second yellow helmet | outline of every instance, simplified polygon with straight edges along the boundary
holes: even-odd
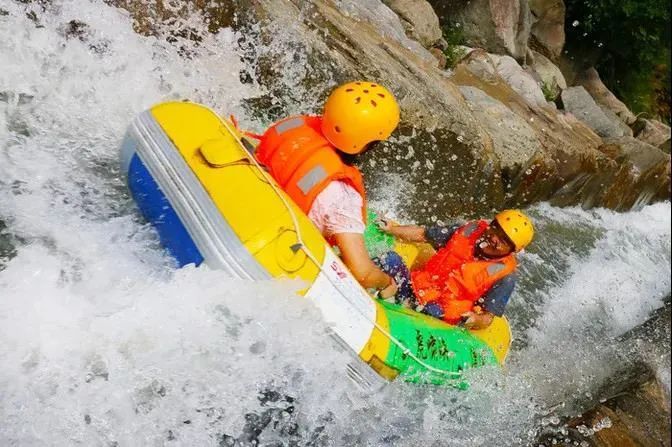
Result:
[[[526,247],[532,240],[534,236],[534,228],[531,220],[519,210],[505,210],[495,215],[495,220],[499,225],[510,240],[514,243],[516,251],[519,251]]]
[[[344,84],[336,88],[330,95],[325,104],[323,113],[322,130],[325,137],[338,149],[349,154],[358,154],[370,143],[387,139],[398,125],[399,121],[399,107],[392,93],[382,86],[372,82],[358,81]]]

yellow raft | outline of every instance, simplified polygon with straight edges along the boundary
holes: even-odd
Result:
[[[400,375],[410,381],[453,384],[460,383],[463,369],[492,364],[503,364],[509,349],[511,338],[507,320],[499,318],[485,331],[468,331],[401,307],[374,299],[359,285],[308,218],[279,188],[253,157],[254,147],[230,121],[221,118],[206,106],[185,102],[171,102],[157,105],[137,117],[129,127],[121,149],[122,172],[126,173],[129,188],[142,213],[157,229],[162,243],[180,265],[205,263],[234,277],[253,279],[284,278],[302,278],[308,286],[301,292],[320,309],[336,340],[359,360],[347,365],[348,374],[362,386],[373,386],[379,376],[390,380]],[[408,262],[412,263],[419,250],[414,246],[399,247]]]

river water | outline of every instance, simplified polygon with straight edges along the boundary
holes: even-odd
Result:
[[[235,34],[227,30],[207,36],[185,56],[186,41],[170,44],[161,38],[137,36],[126,13],[101,2],[76,1],[29,3],[0,0],[0,366],[0,445],[349,445],[513,446],[530,444],[542,426],[555,423],[557,414],[570,414],[628,359],[638,357],[617,338],[649,317],[670,295],[670,202],[619,215],[606,210],[557,209],[543,203],[530,210],[537,224],[537,241],[522,257],[521,281],[508,310],[516,341],[505,370],[473,371],[468,392],[394,382],[372,396],[364,394],[345,376],[344,365],[350,357],[333,346],[315,308],[293,295],[298,285],[290,282],[243,282],[204,268],[175,270],[157,242],[156,235],[139,217],[118,170],[118,148],[128,122],[138,113],[160,100],[185,99],[206,103],[222,114],[235,113],[245,126],[259,131],[264,125],[248,115],[244,100],[264,93],[260,87],[241,81],[242,61]],[[661,377],[669,376],[669,348],[656,346],[648,360]],[[394,197],[378,197],[372,203],[395,213]]]

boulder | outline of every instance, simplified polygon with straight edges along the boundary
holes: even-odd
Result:
[[[525,120],[499,101],[489,96],[478,88],[470,86],[461,86],[460,90],[464,96],[471,111],[485,127],[493,142],[493,147],[495,154],[500,160],[500,165],[505,169],[519,169],[534,157],[536,153],[541,151],[542,147],[535,131],[529,126]]]
[[[530,73],[524,70],[511,56],[503,56],[491,55],[496,70],[500,77],[506,81],[511,87],[515,91],[532,107],[547,107],[547,101],[539,84]]]
[[[589,447],[670,447],[670,379],[669,375],[670,353],[669,349],[670,329],[670,303],[668,298],[664,306],[653,311],[651,318],[641,325],[618,337],[619,349],[615,354],[613,364],[618,366],[611,376],[595,384],[593,392],[573,401],[573,408],[568,411],[567,407],[554,411],[558,417],[557,423],[544,427],[535,446],[562,447],[582,446]]]
[[[614,95],[602,82],[596,69],[592,67],[582,72],[578,73],[574,81],[575,85],[583,86],[587,92],[591,95],[596,102],[601,105],[610,110],[618,116],[621,121],[628,125],[632,125],[636,119],[635,115],[629,110],[627,106]]]
[[[565,43],[565,5],[563,0],[529,0],[529,4],[533,23],[531,29],[531,34],[530,45],[537,50],[553,60],[557,60],[561,54]]]
[[[466,2],[462,0],[429,0],[443,23],[459,23],[467,43],[471,46],[483,48],[492,53],[512,55],[516,60],[523,61],[526,57],[531,26],[531,15],[527,0],[473,0]]]
[[[386,40],[392,40],[413,52],[425,60],[432,61],[433,57],[416,39],[408,37],[402,19],[389,7],[379,0],[343,0],[332,6],[345,20],[350,19],[358,23],[367,22],[373,27],[373,31]],[[288,2],[287,8],[292,8],[300,11],[310,11],[320,8],[322,1],[317,5],[312,5],[308,2],[297,0]],[[283,9],[276,0],[269,1],[262,0],[257,8],[263,8],[267,5],[272,9]],[[245,4],[249,0],[243,0]],[[250,2],[253,6],[255,2]]]
[[[642,376],[650,379],[642,385],[633,386],[603,401],[581,415],[571,418],[557,428],[553,427],[546,428],[535,445],[553,447],[571,447],[575,446],[596,447],[670,447],[670,419],[669,401],[666,395],[665,386],[655,379],[650,371],[645,371]]]
[[[465,53],[465,57],[460,61],[460,65],[477,77],[482,80],[495,83],[503,80],[499,75],[495,67],[495,63],[490,54],[481,49],[471,49]]]
[[[384,3],[400,17],[406,26],[409,35],[420,42],[424,46],[428,48],[437,43],[442,37],[442,31],[440,27],[439,20],[432,6],[425,0],[384,0]]]
[[[542,91],[546,91],[544,96],[553,96],[546,98],[553,101],[559,95],[561,91],[567,89],[567,83],[561,71],[552,61],[542,54],[532,50],[532,61],[527,60],[532,70],[536,73],[540,80],[542,88]]]
[[[581,197],[583,205],[589,207],[598,205],[621,211],[639,208],[654,201],[669,199],[670,189],[670,156],[656,147],[643,142],[632,137],[606,138],[604,143],[598,150],[610,159],[611,163],[605,164],[595,172],[595,176],[587,176],[571,186],[569,196],[573,202],[577,197]],[[552,202],[558,204],[566,204],[561,191]]]
[[[597,149],[602,141],[590,128],[570,115],[565,115],[554,110],[532,107],[497,74],[491,61],[491,55],[482,50],[473,50],[455,69],[450,80],[461,86],[461,92],[467,86],[476,87],[517,115],[526,126],[519,125],[518,129],[525,137],[513,136],[505,129],[514,119],[509,115],[508,124],[501,124],[501,116],[505,114],[503,110],[493,108],[479,115],[475,109],[473,113],[479,117],[493,139],[493,149],[501,166],[500,174],[508,198],[504,206],[524,206],[534,201],[551,199],[567,184],[575,183],[579,178],[595,176],[602,165],[615,163]],[[582,200],[581,196],[570,194],[566,198],[566,203],[575,203]],[[521,166],[514,161],[524,153],[532,156]],[[523,145],[524,152],[510,145]],[[467,102],[474,103],[474,99],[467,95]],[[510,154],[515,156],[509,161]]]
[[[561,93],[561,98],[564,110],[572,113],[579,119],[589,125],[596,133],[602,137],[619,137],[627,135],[621,127],[618,118],[616,121],[608,116],[604,112],[593,99],[589,94],[582,86],[568,88]]]
[[[436,58],[437,62],[437,66],[440,68],[445,68],[447,64],[447,58],[443,51],[441,49],[437,48],[432,48],[428,51]]]
[[[623,122],[613,111],[602,104],[597,104],[608,119],[618,127],[623,136],[628,136],[633,137],[633,132],[632,128]]]
[[[643,119],[639,118],[633,126],[636,138],[647,143],[658,147],[662,149],[667,148],[666,152],[669,153],[671,133],[671,128],[661,122],[656,120]]]

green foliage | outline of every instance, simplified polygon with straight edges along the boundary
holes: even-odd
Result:
[[[566,0],[567,14],[566,13],[567,47],[570,54],[577,57],[585,66],[595,65],[606,85],[628,104],[635,113],[646,112],[669,122],[670,118],[669,108],[670,50],[671,43],[670,20],[671,7],[670,0]]]
[[[443,37],[447,44],[447,45],[443,52],[446,57],[446,68],[454,68],[457,63],[465,56],[465,51],[460,46],[465,44],[466,40],[461,27],[459,24],[454,24],[448,23],[442,27]]]
[[[556,99],[559,93],[558,88],[551,83],[547,82],[543,82],[540,86],[546,100],[552,102]]]

